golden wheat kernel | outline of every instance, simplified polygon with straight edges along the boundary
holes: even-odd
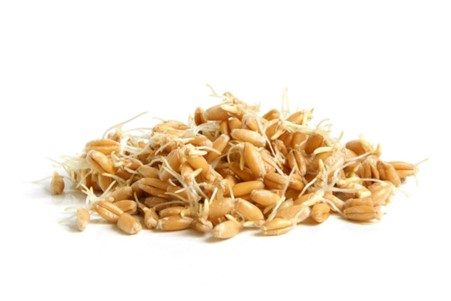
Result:
[[[371,177],[376,178],[376,179],[379,178],[379,173],[377,167],[377,163],[379,159],[375,156],[374,155],[370,155],[363,161],[370,167],[371,171]]]
[[[267,172],[265,176],[265,183],[266,181],[274,183],[278,185],[277,187],[274,187],[274,189],[283,189],[288,181],[286,176],[285,175],[281,175],[275,172]],[[271,188],[273,188],[272,186]]]
[[[307,166],[306,161],[300,153],[299,151],[293,150],[287,154],[287,161],[289,166],[291,169],[295,169],[299,175],[303,176],[305,175],[307,170]]]
[[[222,134],[229,135],[229,130],[228,121],[226,120],[224,120],[220,122],[219,127],[219,132]]]
[[[162,209],[158,213],[161,218],[169,216],[178,215],[180,215],[185,208],[186,207],[180,206],[173,206]]]
[[[141,224],[131,215],[127,213],[122,213],[119,217],[117,221],[117,227],[124,232],[131,235],[138,233],[142,228]]]
[[[141,183],[141,186],[149,186],[157,188],[163,190],[167,190],[170,185],[170,183],[163,181],[157,178],[143,178],[138,181]]]
[[[195,146],[204,146],[211,147],[212,143],[211,142],[206,136],[201,134],[198,134],[189,139],[191,140],[189,142],[189,143]]]
[[[272,145],[276,153],[281,153],[285,158],[288,154],[288,149],[285,144],[282,140],[274,140],[273,142],[272,140]]]
[[[285,153],[288,153],[288,149],[291,147],[291,143],[293,138],[293,133],[287,132],[285,132],[280,136],[278,140],[282,142],[286,150]]]
[[[379,175],[379,177],[382,181],[383,180],[387,179],[387,177],[384,164],[382,163],[384,162],[378,161],[376,165]]]
[[[151,208],[149,209],[144,210],[144,215],[143,222],[147,229],[154,229],[158,223],[159,217],[155,210],[156,209]]]
[[[286,207],[280,206],[281,209],[279,211],[276,215],[276,218],[282,218],[290,220],[290,222],[294,225],[302,222],[307,219],[310,215],[311,211],[310,207],[302,205],[294,205],[292,204]]]
[[[196,219],[191,225],[192,228],[197,231],[202,233],[206,233],[210,232],[213,228],[213,226],[212,222],[204,219]]]
[[[142,165],[136,170],[142,177],[147,178],[158,178],[159,172],[159,171],[157,168],[146,165]]]
[[[50,186],[50,190],[51,194],[56,195],[61,195],[64,191],[65,185],[63,177],[56,172],[54,172],[54,173],[51,180]]]
[[[395,185],[397,187],[399,187],[401,184],[401,180],[395,168],[390,164],[381,161],[379,162],[384,170],[384,178],[381,178],[381,179],[389,181]]]
[[[110,155],[110,154],[119,150],[120,145],[118,142],[111,139],[102,139],[98,140],[94,140],[87,143],[85,148],[86,152],[88,152],[92,150],[95,150],[101,152],[106,155]]]
[[[287,233],[292,227],[293,225],[291,221],[283,218],[282,218],[277,217],[272,220],[268,222],[267,222],[262,226],[263,234],[268,235],[279,235]]]
[[[292,228],[290,227],[286,227],[288,228],[284,228],[268,230],[263,231],[263,234],[267,236],[277,236],[285,234],[291,230]]]
[[[300,173],[293,173],[291,177],[291,179],[288,186],[289,188],[300,191],[304,188],[305,184],[303,182],[303,177],[298,174]]]
[[[315,151],[314,150],[322,146],[324,142],[324,138],[322,135],[318,134],[314,134],[310,136],[309,137],[306,142],[305,147],[304,149],[307,154],[311,154]]]
[[[175,215],[174,216],[170,216],[159,219],[157,224],[156,229],[166,231],[176,231],[183,230],[189,228],[191,224],[193,221],[193,219],[189,217],[183,217]]]
[[[259,189],[263,189],[264,185],[262,181],[249,181],[245,182],[237,183],[233,188],[233,193],[235,197],[238,197],[243,196],[249,194],[254,190]]]
[[[169,121],[164,121],[160,123],[159,123],[153,127],[153,131],[154,133],[158,133],[172,135],[176,135],[182,132],[188,128],[189,127],[185,124],[181,122],[173,120],[167,120]]]
[[[283,190],[285,189],[285,185],[280,183],[269,180],[269,178],[265,177],[264,180],[265,187],[268,189],[275,190]]]
[[[111,177],[102,175],[103,174],[98,174],[97,177],[97,183],[101,190],[105,192],[106,191],[110,188],[110,186],[113,182],[114,181]]]
[[[284,189],[287,184],[288,183],[288,187],[299,191],[303,189],[304,185],[302,181],[302,178],[297,174],[293,174],[291,177],[290,181],[288,182],[289,177],[286,175],[281,175],[277,173],[273,172],[268,172],[265,176],[264,181],[266,186],[273,189],[277,189],[281,190]]]
[[[160,197],[165,198],[169,200],[174,198],[174,197],[181,200],[187,200],[189,197],[188,191],[187,190],[183,190],[182,187],[178,186],[169,186],[165,195],[164,195]]]
[[[295,205],[300,205],[302,204],[313,197],[314,193],[307,193],[305,194],[304,194],[300,196],[298,196],[298,197],[294,202]]]
[[[259,208],[250,202],[246,200],[239,198],[237,199],[236,200],[235,207],[235,211],[246,220],[249,221],[254,221],[263,220],[264,218],[263,214]]]
[[[414,170],[396,170],[397,174],[401,181],[405,180],[406,177],[412,176],[416,174],[416,171]]]
[[[264,229],[262,230],[270,230],[288,227],[290,227],[292,226],[292,222],[290,220],[282,218],[274,218],[274,219],[265,223],[262,228]]]
[[[285,192],[285,199],[296,199],[298,196],[300,192],[299,190],[291,189],[293,188],[288,188]]]
[[[208,217],[213,223],[217,223],[219,219],[223,217],[230,212],[234,207],[234,200],[230,198],[226,198],[219,196],[217,196],[217,197],[213,199],[209,205],[209,213]]]
[[[124,212],[128,213],[132,215],[137,213],[137,204],[135,201],[131,200],[121,200],[113,203],[115,205],[121,209]]]
[[[199,108],[196,108],[194,115],[194,121],[196,125],[199,125],[204,123],[207,122],[207,121],[205,117],[205,112],[202,108],[198,107]]]
[[[166,160],[171,168],[176,171],[179,171],[180,166],[182,162],[182,154],[181,154],[179,149],[174,149],[166,156]],[[164,181],[168,181],[172,176],[166,169],[161,168],[159,172],[159,176],[160,180]]]
[[[101,174],[105,173],[114,174],[114,170],[113,163],[111,159],[101,152],[94,150],[92,150],[87,153],[86,158],[87,161],[92,169],[96,172]]]
[[[278,168],[278,164],[277,166],[276,160],[272,155],[267,149],[261,149],[260,152],[262,159],[264,162],[265,168],[267,172],[275,172],[276,168]]]
[[[256,147],[252,144],[248,142],[244,142],[244,149],[243,154],[245,163],[249,168],[251,170],[255,177],[260,178],[264,177],[265,173],[266,175],[266,170],[260,153]]]
[[[128,158],[124,160],[124,165],[127,169],[135,171],[140,167],[144,165],[143,164],[140,160],[133,158]]]
[[[413,164],[407,162],[399,161],[392,161],[387,163],[391,164],[397,171],[404,170],[416,171],[416,166]]]
[[[123,212],[121,209],[112,203],[107,201],[98,201],[93,205],[93,209],[103,218],[107,221],[112,223],[116,223],[119,217]]]
[[[133,191],[131,187],[129,186],[121,186],[123,187],[118,187],[112,191],[109,195],[109,197],[113,199],[114,203],[115,202],[123,200],[130,199],[133,197]]]
[[[330,214],[330,206],[324,203],[316,203],[312,208],[310,215],[315,222],[320,223],[324,222],[329,216]]]
[[[357,176],[358,174],[361,178],[365,178],[367,179],[372,178],[372,174],[371,163],[367,161],[363,161],[365,162],[362,162],[358,170],[357,171]]]
[[[292,205],[290,206],[282,207],[282,205],[279,209],[276,215],[276,217],[282,218],[285,219],[290,220],[296,217],[296,215],[306,206],[298,205]]]
[[[280,198],[280,195],[269,190],[261,189],[255,189],[250,193],[250,197],[252,201],[260,205],[265,207],[274,205]]]
[[[346,143],[346,148],[352,151],[357,155],[359,156],[363,154],[368,153],[372,151],[372,148],[370,144],[363,140],[353,140]]]
[[[189,156],[186,158],[188,163],[190,164],[193,169],[201,169],[201,172],[204,177],[208,175],[210,172],[211,167],[210,165],[204,157],[196,155],[192,156]]]
[[[300,124],[300,125],[304,124],[308,121],[308,117],[310,114],[310,112],[301,111],[297,111],[290,115],[287,119],[289,121],[296,124]]]
[[[344,217],[350,220],[364,222],[370,221],[374,219],[378,216],[378,211],[374,208],[375,207],[362,205],[363,206],[354,206],[348,207],[343,210],[343,213]]]
[[[242,121],[235,117],[230,117],[228,120],[228,126],[230,131],[235,130],[233,129],[238,129],[242,127]]]
[[[231,136],[235,139],[239,141],[245,142],[249,142],[253,144],[258,147],[264,147],[266,143],[266,142],[265,138],[258,133],[251,130],[245,129],[235,129],[231,131]]]
[[[280,118],[280,112],[277,110],[276,109],[272,109],[262,116],[265,119],[269,121],[269,120],[278,119]]]
[[[166,194],[167,191],[149,185],[145,185],[141,183],[138,183],[139,192],[139,190],[145,192],[151,196],[154,196],[167,199],[170,197]]]
[[[108,201],[100,200],[102,201],[98,201],[94,204],[109,211],[110,212],[115,213],[113,214],[119,215],[123,213],[123,211],[117,206],[113,203]]]
[[[292,149],[297,150],[301,150],[305,144],[307,140],[307,136],[305,133],[299,132],[294,132],[293,135],[291,142],[291,145]]]
[[[217,105],[210,108],[205,111],[205,116],[207,120],[215,121],[219,121],[226,120],[230,117],[229,112],[228,112],[221,107],[221,105]]]
[[[280,120],[273,123],[269,126],[267,127],[265,133],[268,138],[268,139],[273,140],[277,139],[280,135],[281,133],[280,129],[282,125]]]
[[[167,199],[153,196],[152,196],[145,198],[144,201],[145,206],[150,207],[148,208],[153,208],[155,206],[159,205],[168,201]]]
[[[76,212],[76,225],[78,230],[80,231],[84,231],[86,227],[90,220],[90,214],[88,210],[84,208],[78,208]]]
[[[242,121],[244,121],[244,125],[250,130],[258,132],[258,124],[256,118],[253,116],[248,116]]]
[[[392,195],[394,186],[390,183],[385,183],[383,184],[379,183],[375,183],[369,186],[368,187],[368,188],[371,192],[371,198],[375,206],[383,205],[387,204],[391,195]]]
[[[115,171],[115,176],[124,180],[128,180],[134,175],[131,173],[123,167],[118,167]]]
[[[227,145],[230,139],[228,135],[224,134],[222,134],[213,142],[213,146],[212,147],[217,151],[211,151],[208,153],[206,158],[207,162],[211,162],[220,157],[223,151]]]
[[[219,239],[227,239],[232,237],[239,233],[241,231],[242,227],[239,223],[233,220],[227,220],[215,226],[212,231],[212,236]]]

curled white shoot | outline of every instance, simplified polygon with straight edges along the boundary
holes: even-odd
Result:
[[[298,196],[298,198],[305,194],[310,187],[314,185],[317,180],[317,177],[316,177],[311,180],[311,181],[306,184]]]
[[[109,128],[104,132],[103,137],[106,138],[109,132],[114,129],[121,129],[125,124],[129,123],[146,114],[147,114],[147,112],[143,112],[125,121],[118,123],[114,125]]]
[[[107,173],[102,173],[102,176],[108,177],[114,180],[111,184],[110,186],[116,184],[116,182],[119,183],[120,186],[124,186],[127,182],[127,180],[125,180],[120,177],[113,174]]]
[[[91,208],[92,205],[96,202],[100,200],[100,199],[94,192],[92,187],[89,188],[83,184],[81,184],[82,192],[86,195],[85,202],[85,207],[87,208]]]
[[[210,97],[223,98],[223,95],[218,94],[212,86],[211,84],[207,83],[206,85],[207,87],[210,91],[210,95],[209,95]]]

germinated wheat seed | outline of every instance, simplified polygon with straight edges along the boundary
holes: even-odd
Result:
[[[386,205],[396,188],[408,177],[416,174],[417,166],[404,161],[382,161],[380,146],[374,147],[363,139],[349,141],[344,146],[330,135],[327,127],[321,125],[314,127],[308,125],[313,111],[298,111],[290,114],[273,109],[262,116],[258,113],[258,107],[249,105],[226,92],[221,103],[205,110],[198,107],[188,124],[172,120],[160,122],[151,129],[122,130],[123,123],[111,128],[99,139],[88,142],[82,155],[70,158],[62,163],[74,187],[87,195],[86,207],[80,207],[76,212],[76,225],[80,231],[84,230],[92,215],[99,216],[128,234],[137,234],[142,228],[141,222],[148,229],[160,231],[176,231],[190,228],[202,233],[210,233],[214,238],[223,239],[233,237],[244,228],[258,228],[265,235],[281,235],[308,219],[321,224],[332,214],[357,222],[371,222],[381,217],[381,207]],[[51,194],[63,194],[64,179],[56,172],[51,179]]]

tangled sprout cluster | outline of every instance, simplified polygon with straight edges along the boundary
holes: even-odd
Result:
[[[362,139],[349,141],[344,145],[332,137],[326,125],[309,126],[313,111],[281,112],[274,109],[260,116],[258,107],[243,102],[230,93],[224,93],[220,103],[205,110],[197,108],[188,123],[170,120],[158,123],[152,128],[141,128],[124,131],[122,124],[110,128],[101,139],[88,142],[81,156],[67,158],[62,164],[74,188],[86,193],[86,203],[75,211],[78,229],[84,230],[92,216],[96,215],[117,226],[127,234],[136,234],[144,227],[164,231],[172,231],[190,228],[222,239],[232,237],[245,227],[255,228],[267,235],[280,235],[308,219],[312,222],[323,223],[332,213],[353,221],[370,222],[381,217],[380,208],[387,204],[394,191],[406,178],[416,173],[416,165],[399,161],[387,162],[380,159],[381,151]],[[50,186],[54,195],[64,192],[64,179],[55,172]]]

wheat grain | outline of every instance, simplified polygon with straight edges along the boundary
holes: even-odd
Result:
[[[266,142],[265,138],[258,133],[251,130],[243,129],[235,129],[231,131],[231,136],[235,139],[242,142],[248,142],[253,144],[258,147],[262,147],[265,146]]]
[[[142,228],[141,224],[137,221],[134,217],[127,213],[122,213],[119,217],[117,221],[117,227],[124,232],[131,235],[138,233]]]
[[[186,229],[190,227],[190,226],[193,221],[193,219],[189,217],[184,217],[173,215],[175,216],[170,216],[159,219],[156,226],[156,229],[166,231],[177,231]]]
[[[315,222],[320,223],[324,222],[329,216],[330,214],[330,208],[327,204],[323,203],[317,203],[319,204],[315,204],[312,208],[310,215]]]
[[[114,202],[114,206],[115,205],[124,212],[128,213],[132,215],[137,213],[137,204],[135,201],[131,200],[122,200]]]
[[[55,172],[52,177],[50,185],[50,191],[52,195],[61,195],[64,191],[65,185],[63,177],[56,172]]]
[[[107,201],[98,201],[93,205],[93,209],[103,218],[107,221],[112,223],[116,223],[119,217],[123,212],[121,209],[112,203]]]
[[[90,220],[90,214],[88,210],[84,208],[78,208],[76,212],[76,225],[78,230],[80,231],[84,231],[86,227]]]
[[[233,194],[238,197],[250,194],[253,191],[258,189],[262,189],[265,187],[264,186],[263,182],[259,181],[249,181],[245,182],[237,183],[233,188]]]
[[[236,201],[235,208],[236,212],[243,218],[247,221],[259,221],[264,219],[263,213],[261,211],[258,207],[246,200],[238,198]]]
[[[113,164],[110,158],[108,157],[103,153],[99,151],[93,150],[92,150],[87,153],[86,158],[92,169],[101,174],[106,173],[110,174],[114,174]]]
[[[239,223],[233,220],[227,220],[215,226],[212,231],[212,236],[219,239],[227,239],[232,237],[239,233],[242,227]]]

